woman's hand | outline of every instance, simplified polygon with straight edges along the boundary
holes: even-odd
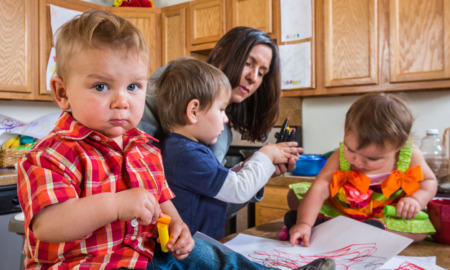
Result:
[[[297,147],[298,143],[296,142],[281,142],[283,143],[272,144],[268,144],[258,150],[263,153],[269,157],[273,164],[286,164],[291,159],[298,160],[300,152],[303,152],[303,148]],[[294,167],[295,169],[295,164]]]

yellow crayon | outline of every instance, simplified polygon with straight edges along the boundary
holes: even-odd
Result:
[[[169,233],[168,226],[171,220],[171,218],[169,215],[163,214],[163,217],[157,219],[157,227],[160,241],[161,249],[164,252],[168,252],[167,244],[169,240]]]

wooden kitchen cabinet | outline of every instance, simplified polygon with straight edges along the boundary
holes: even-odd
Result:
[[[279,16],[275,17],[274,14],[279,14],[279,9],[276,5],[274,10],[275,2],[279,3],[279,0],[232,0],[227,3],[231,3],[231,7],[227,7],[227,17],[230,18],[230,23],[228,29],[238,26],[247,26],[256,28],[266,32],[270,35],[274,37],[275,30],[277,25],[273,23],[279,21]],[[278,13],[276,12],[278,9]]]
[[[378,45],[377,0],[369,0],[365,1],[355,0],[324,0],[324,57],[325,87],[348,85],[357,85],[374,84],[378,83]]]
[[[46,74],[48,59],[51,49],[54,45],[50,21],[50,5],[80,11],[86,11],[92,9],[101,9],[110,11],[128,20],[142,31],[149,47],[150,59],[149,75],[161,66],[161,58],[160,9],[132,8],[118,8],[102,6],[83,1],[65,0],[19,0],[11,1],[1,6],[0,11],[1,20],[0,35],[0,51],[2,68],[0,72],[0,99],[34,100],[52,101],[51,92],[47,90],[46,81]]]
[[[282,97],[301,97],[352,94],[386,91],[385,92],[450,89],[450,35],[448,25],[450,25],[450,0],[411,1],[405,0],[315,0],[315,55],[313,60],[316,66],[315,73],[316,85],[311,89],[297,89],[283,91]]]
[[[2,1],[0,8],[0,52],[1,56],[0,61],[0,98],[5,99],[33,99],[37,89],[37,81],[38,33],[37,1],[33,0]]]
[[[188,3],[184,3],[173,6],[170,6],[162,9],[161,16],[161,26],[162,58],[162,65],[165,65],[169,62],[178,58],[182,57],[187,56],[186,27],[186,15],[188,7]]]
[[[143,34],[148,47],[149,47],[150,64],[149,69],[149,76],[155,72],[161,65],[161,59],[160,54],[161,50],[160,15],[160,9],[146,8],[117,7],[116,7],[116,8],[110,6],[107,10],[129,21],[140,30]]]
[[[196,0],[198,1],[189,2],[189,9],[187,23],[188,21],[188,28],[189,43],[190,47],[189,51],[195,51],[208,49],[212,49],[217,41],[224,35],[226,30],[225,17],[225,4],[224,0]]]
[[[417,81],[441,79],[450,79],[450,1],[446,0],[429,0],[425,1],[417,0],[390,0],[390,74],[391,82]]]

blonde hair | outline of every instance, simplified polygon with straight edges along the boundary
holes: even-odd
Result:
[[[149,51],[142,33],[128,21],[118,16],[106,11],[98,10],[90,10],[76,17],[59,28],[57,32],[57,39],[55,47],[56,55],[56,75],[63,79],[68,75],[69,60],[76,54],[85,49],[95,49],[110,48],[119,53],[127,54],[133,53],[148,60],[149,56]]]
[[[413,117],[406,103],[398,96],[392,94],[380,93],[371,93],[363,96],[353,103],[346,115],[345,126],[345,132],[349,132],[355,135],[358,140],[358,150],[364,148],[370,144],[374,144],[380,149],[385,149],[386,143],[390,143],[393,147],[400,148],[407,142],[413,122]]]
[[[186,114],[186,109],[190,101],[194,99],[199,100],[200,106],[200,110],[208,110],[212,105],[215,99],[221,91],[227,91],[231,93],[231,87],[228,79],[221,70],[209,64],[193,58],[186,57],[170,62],[161,75],[153,82],[155,85],[155,100],[159,119],[162,127],[166,132],[171,131],[171,128],[178,125],[182,126],[186,124],[185,118]]]

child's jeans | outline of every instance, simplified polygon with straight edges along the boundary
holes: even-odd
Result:
[[[147,265],[147,270],[166,269],[203,269],[201,270],[215,269],[272,269],[276,268],[269,268],[252,262],[239,253],[226,251],[213,244],[202,239],[194,238],[195,242],[195,246],[187,258],[180,260],[175,259],[170,253],[163,253],[157,244],[155,248],[153,261]]]

